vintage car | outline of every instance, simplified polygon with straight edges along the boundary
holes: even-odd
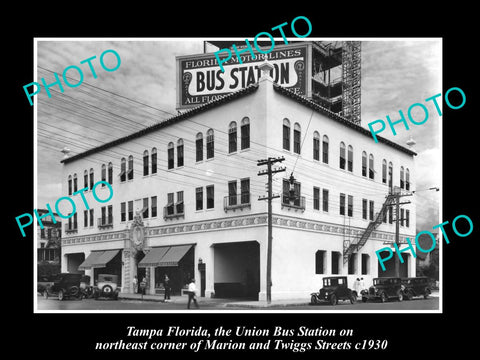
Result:
[[[431,293],[430,279],[427,277],[412,277],[410,278],[402,278],[401,280],[404,287],[405,288],[403,292],[405,299],[409,300],[413,297],[418,296],[422,296],[426,299]]]
[[[373,284],[368,290],[368,292],[362,292],[362,301],[365,302],[368,300],[380,299],[382,303],[387,301],[391,298],[397,298],[399,302],[403,300],[403,295],[404,286],[403,286],[400,278],[392,277],[384,277],[380,278],[373,278]]]
[[[55,277],[55,275],[46,275],[42,276],[39,276],[37,279],[37,292],[41,294],[43,294],[46,288],[52,286],[53,284],[53,280]]]
[[[53,277],[53,282],[50,286],[46,287],[43,293],[45,299],[52,295],[57,295],[59,300],[64,300],[68,298],[81,298],[80,281],[83,274],[61,273]]]
[[[316,293],[311,293],[311,304],[317,304],[323,302],[328,302],[332,305],[338,304],[338,300],[349,300],[352,304],[356,302],[356,293],[347,287],[347,276],[335,276],[333,277],[323,277],[323,287]]]
[[[118,275],[106,274],[98,274],[97,284],[94,288],[94,299],[103,298],[108,298],[112,299],[117,300],[120,290],[118,286]]]

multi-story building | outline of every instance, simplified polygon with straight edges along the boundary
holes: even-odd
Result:
[[[56,224],[52,221],[51,217],[46,217],[42,220],[43,228],[42,230],[38,224],[37,229],[37,264],[39,272],[37,273],[40,275],[48,275],[53,273],[57,273],[60,271],[61,239],[61,219],[58,215],[54,213]],[[48,213],[48,209],[38,209],[37,211],[40,217],[41,216]]]
[[[276,165],[285,167],[287,171],[274,174],[273,192],[280,195],[272,204],[273,233],[271,274],[272,278],[271,299],[308,297],[310,292],[318,290],[323,276],[347,273],[352,279],[362,276],[368,286],[373,277],[384,275],[378,263],[375,251],[392,244],[395,238],[395,216],[388,201],[394,187],[406,192],[414,189],[414,152],[384,138],[375,143],[369,131],[309,100],[275,84],[265,70],[258,83],[182,113],[143,130],[62,160],[64,167],[64,193],[69,195],[82,188],[89,208],[78,197],[76,215],[68,220],[62,242],[62,271],[83,272],[95,279],[99,273],[120,274],[122,292],[133,292],[133,277],[146,278],[148,294],[161,293],[165,273],[170,277],[174,293],[179,293],[191,276],[196,279],[202,296],[241,296],[262,299],[266,297],[267,238],[267,202],[257,198],[266,194],[266,176],[258,176],[257,160],[283,156],[286,160]],[[401,206],[400,239],[415,237],[415,202]],[[100,180],[109,181],[113,190],[113,198],[105,204],[94,200],[92,192],[93,184]],[[401,271],[404,275],[415,276],[415,261],[405,252]],[[103,199],[108,197],[108,186],[97,186],[96,195]],[[372,223],[364,246],[354,246]],[[387,274],[394,262],[387,262]],[[291,173],[295,179],[292,185],[289,180]]]

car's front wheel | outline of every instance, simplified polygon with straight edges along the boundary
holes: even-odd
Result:
[[[352,293],[350,297],[350,301],[352,305],[353,304],[356,303],[357,299],[357,297],[355,293]]]
[[[403,301],[403,291],[399,290],[397,293],[398,301],[401,301],[399,302]]]
[[[318,301],[316,296],[314,295],[312,295],[311,298],[311,304],[315,305],[318,304]]]
[[[380,296],[381,302],[384,303],[388,300],[388,298],[385,292],[382,292]]]
[[[337,298],[335,294],[332,294],[330,298],[330,301],[331,305],[336,305],[337,303]]]
[[[65,297],[64,291],[61,288],[58,293],[58,300],[63,301]]]

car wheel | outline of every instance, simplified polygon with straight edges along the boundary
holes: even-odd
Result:
[[[72,286],[69,290],[69,296],[77,297],[75,296],[77,296],[79,292],[79,288],[76,286]]]
[[[62,289],[60,291],[59,289],[58,296],[58,300],[63,301],[65,297],[64,292]]]
[[[406,291],[404,294],[404,296],[405,300],[409,300],[413,297],[411,292],[410,291]]]
[[[335,294],[332,294],[330,298],[330,301],[331,305],[336,305],[337,303],[337,298]]]
[[[48,296],[48,291],[46,288],[43,292],[43,295],[44,299],[48,299],[49,295]]]
[[[311,304],[315,305],[318,304],[318,301],[316,296],[314,295],[312,295],[311,298]]]
[[[426,288],[424,294],[424,299],[427,299],[430,294],[431,294],[431,290],[428,288]]]
[[[102,289],[101,291],[107,296],[109,296],[113,293],[113,289],[112,286],[109,285],[105,285]]]
[[[385,292],[382,292],[380,296],[381,302],[384,303],[388,300],[388,298]]]
[[[401,301],[399,302],[403,301],[403,293],[400,289],[397,293],[398,301]]]
[[[362,297],[362,302],[366,303],[368,299],[366,297]]]
[[[355,293],[352,293],[350,297],[350,300],[351,304],[355,304],[357,300],[357,297]]]

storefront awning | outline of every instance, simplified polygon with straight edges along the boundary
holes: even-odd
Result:
[[[148,254],[139,262],[138,267],[157,267],[178,266],[179,261],[184,257],[187,252],[188,252],[192,245],[182,245],[178,246],[172,246],[152,248]]]
[[[106,267],[107,264],[117,255],[120,250],[93,251],[91,253],[85,260],[77,269],[82,270],[93,268],[101,268]]]

